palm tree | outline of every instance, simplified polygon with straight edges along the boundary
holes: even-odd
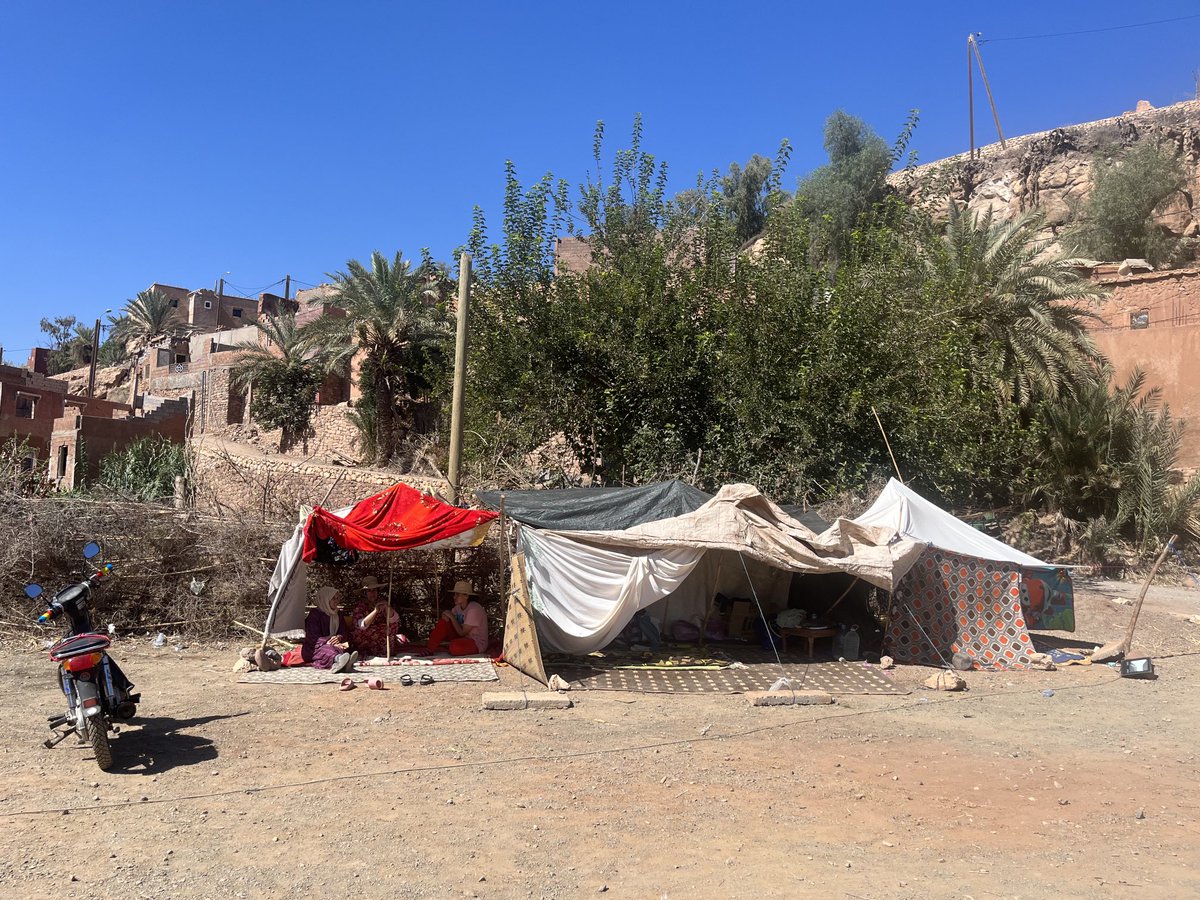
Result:
[[[240,352],[231,373],[231,382],[240,389],[253,388],[250,413],[253,419],[270,428],[281,428],[280,451],[287,451],[307,434],[316,393],[321,383],[326,365],[323,352],[306,349],[292,314],[254,322],[261,340],[241,342],[235,346]]]
[[[1097,318],[1086,306],[1103,295],[1103,290],[1078,275],[1071,260],[1047,251],[1048,243],[1035,238],[1042,221],[1040,214],[1024,214],[1007,222],[995,223],[990,211],[979,218],[952,203],[948,223],[929,256],[930,285],[948,306],[940,312],[974,335],[968,350],[970,366],[977,377],[989,378],[1001,399],[1027,409],[1038,398],[1054,398],[1071,392],[1078,380],[1101,359],[1086,331],[1086,323]]]
[[[306,345],[327,349],[329,366],[345,368],[354,356],[361,354],[362,361],[358,379],[363,399],[356,413],[367,444],[373,440],[377,463],[385,466],[395,454],[402,431],[411,427],[414,401],[430,387],[426,372],[429,364],[435,362],[451,333],[451,316],[442,298],[446,275],[427,257],[416,270],[398,252],[391,261],[377,250],[371,255],[370,268],[355,260],[348,261],[345,272],[330,275],[337,291],[332,300],[345,311],[345,316],[322,316],[303,328]]]
[[[167,296],[156,290],[138,292],[136,297],[125,304],[120,317],[112,319],[112,336],[124,341],[129,349],[140,358],[144,356],[148,349],[165,340],[183,337],[194,330],[193,326],[179,319],[177,310]]]

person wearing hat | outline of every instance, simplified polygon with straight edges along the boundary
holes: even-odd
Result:
[[[453,607],[443,612],[428,641],[428,649],[437,650],[444,642],[449,641],[449,652],[455,656],[466,656],[485,652],[488,645],[488,630],[486,613],[481,605],[472,599],[478,595],[470,581],[460,580],[453,587]]]
[[[388,650],[388,635],[393,636],[397,641],[408,640],[399,634],[399,614],[389,606],[389,601],[380,597],[378,580],[374,575],[365,577],[361,586],[363,597],[352,610],[352,617],[354,624],[353,644],[365,656],[385,656]]]

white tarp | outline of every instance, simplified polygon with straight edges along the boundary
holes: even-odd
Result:
[[[891,591],[927,545],[882,529],[843,521],[820,537],[789,516],[750,485],[727,485],[712,500],[693,512],[619,531],[557,532],[521,528],[521,545],[526,554],[526,575],[538,619],[539,634],[547,648],[581,654],[607,646],[638,610],[664,599],[677,619],[703,614],[715,590],[728,583],[749,587],[760,602],[786,600],[790,573],[813,574],[844,572]],[[700,566],[703,577],[687,577]]]
[[[879,496],[868,510],[852,521],[858,525],[885,529],[894,534],[962,555],[1000,562],[1008,562],[1027,567],[1049,567],[1050,565],[985,534],[956,518],[892,478]]]

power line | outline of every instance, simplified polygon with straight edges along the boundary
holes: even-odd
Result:
[[[1075,36],[1123,30],[1146,27],[1189,20],[1200,19],[1200,13],[1177,17],[1136,23],[1073,31],[984,39],[977,39],[978,43],[1006,42],[1030,40]]]

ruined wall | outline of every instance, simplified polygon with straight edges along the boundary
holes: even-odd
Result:
[[[931,202],[936,212],[944,212],[949,200],[965,201],[969,209],[979,215],[990,210],[998,220],[1005,220],[1038,207],[1046,214],[1046,238],[1053,239],[1069,218],[1071,203],[1089,194],[1095,153],[1122,147],[1147,138],[1158,140],[1181,156],[1191,172],[1189,183],[1159,214],[1159,222],[1178,235],[1195,235],[1200,228],[1194,200],[1200,190],[1200,101],[1190,101],[1158,109],[1153,108],[1087,123],[1009,139],[1005,149],[998,143],[983,147],[975,161],[962,154],[891,175],[888,181],[910,199]]]
[[[329,494],[323,505],[331,509],[350,505],[399,481],[444,497],[448,496],[448,485],[442,480],[405,478],[391,471],[328,465],[278,456],[271,457],[198,442],[193,444],[194,454],[193,482],[196,507],[205,512],[228,513],[271,521],[295,521],[300,504],[317,504]]]

